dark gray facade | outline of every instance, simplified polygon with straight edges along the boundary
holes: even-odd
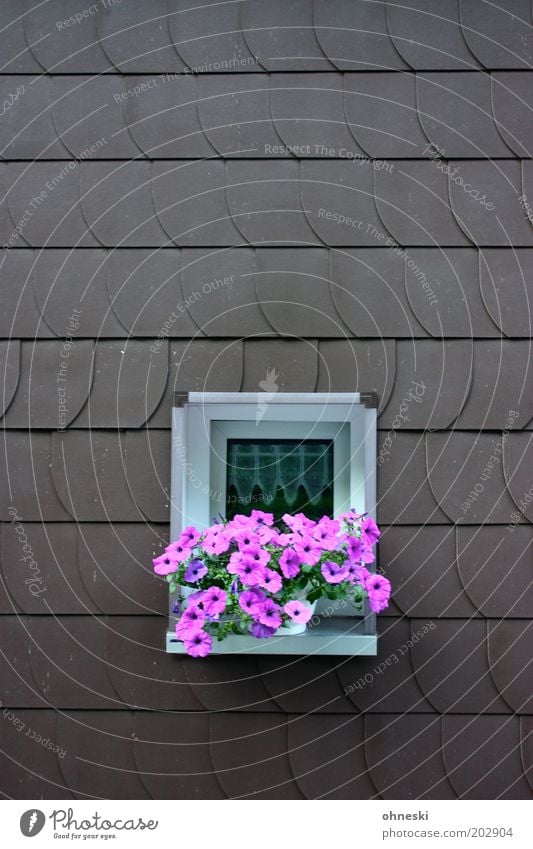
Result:
[[[533,395],[531,363],[533,223],[531,5],[464,0],[367,3],[356,0],[254,0],[206,5],[192,0],[3,2],[1,89],[0,352],[3,359],[0,624],[1,792],[6,798],[532,798],[532,647]],[[273,370],[279,391],[375,391],[379,394],[378,519],[384,530],[379,563],[394,585],[394,604],[380,618],[379,658],[179,658],[164,654],[166,585],[151,574],[151,561],[168,539],[171,411],[173,390],[256,390]]]

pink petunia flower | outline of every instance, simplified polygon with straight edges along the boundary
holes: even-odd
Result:
[[[282,554],[279,560],[280,568],[285,578],[289,579],[294,577],[299,574],[301,563],[302,562],[298,553],[292,549],[287,548]]]
[[[259,607],[257,615],[260,623],[269,627],[276,629],[280,627],[282,621],[281,618],[279,605],[270,599],[267,598]]]
[[[186,526],[181,533],[179,541],[182,545],[187,546],[191,548],[195,545],[200,535],[197,529],[193,526]]]
[[[243,584],[250,587],[257,586],[262,575],[262,568],[256,562],[245,556],[241,556],[241,558],[228,565],[227,570],[230,574],[234,574],[238,576]]]
[[[312,609],[309,604],[297,600],[293,600],[285,604],[283,610],[293,621],[302,624],[308,623],[312,615]]]
[[[322,555],[323,551],[322,546],[309,535],[305,535],[299,540],[295,542],[294,549],[298,554],[302,563],[309,565],[316,565]]]
[[[262,525],[271,526],[274,521],[274,515],[271,513],[267,513],[263,511],[253,509],[251,513],[251,519],[255,521],[258,525]]]
[[[323,550],[331,551],[336,549],[339,541],[338,534],[340,527],[339,522],[323,517],[311,532],[311,537],[320,544]]]
[[[183,640],[186,651],[190,656],[197,657],[205,657],[211,652],[212,646],[212,638],[209,634],[202,630],[198,629],[189,633]]]
[[[156,574],[164,576],[171,574],[177,571],[181,561],[168,552],[167,552],[153,559],[153,566]]]
[[[213,586],[206,590],[202,601],[202,605],[207,615],[212,617],[220,615],[225,610],[227,602],[227,595],[224,590],[216,586]]]
[[[370,546],[376,543],[381,534],[380,530],[375,522],[371,517],[367,517],[361,524],[361,529],[363,541]]]
[[[368,594],[369,603],[370,609],[374,612],[378,613],[385,609],[388,605],[391,592],[391,586],[389,581],[384,576],[377,574],[370,574],[365,581],[365,588]]]
[[[287,513],[282,516],[283,521],[293,532],[309,532],[317,523],[307,517],[303,513],[299,513],[293,516]]]
[[[266,568],[264,568],[258,582],[261,587],[272,593],[278,592],[282,587],[282,578],[280,574],[274,570]]]
[[[239,597],[239,605],[244,612],[254,617],[257,616],[260,606],[266,599],[265,594],[259,590],[255,589],[250,589],[241,593]]]
[[[203,578],[207,574],[208,570],[207,566],[199,559],[193,559],[190,563],[184,575],[184,578],[187,583],[195,583]]]
[[[178,638],[183,639],[190,633],[201,628],[205,622],[205,613],[195,604],[189,605],[182,615],[176,626],[176,634]]]
[[[241,528],[232,534],[233,539],[237,544],[240,549],[252,546],[257,546],[260,542],[260,537],[255,531],[249,528]]]
[[[270,552],[256,544],[250,545],[241,545],[240,550],[241,554],[254,561],[257,566],[265,566],[270,561],[271,557]]]
[[[347,568],[343,565],[338,564],[332,561],[325,561],[320,568],[323,576],[328,583],[333,584],[341,583],[343,581],[347,580],[349,574]]]

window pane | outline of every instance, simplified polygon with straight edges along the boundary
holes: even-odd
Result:
[[[333,440],[260,440],[230,439],[227,444],[226,515],[229,520],[237,513],[250,514],[252,509],[260,509],[274,513],[276,520],[286,513],[294,514],[301,511],[313,519],[333,514]]]

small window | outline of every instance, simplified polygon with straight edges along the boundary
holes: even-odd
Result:
[[[324,515],[336,516],[352,508],[375,515],[376,497],[376,393],[277,393],[266,397],[260,393],[176,393],[172,425],[171,538],[176,539],[187,524],[203,529],[218,518],[231,518],[239,513],[250,514],[254,508],[274,513],[275,517],[302,512],[317,519]],[[282,637],[262,642],[241,635],[230,651],[281,653],[376,654],[375,617],[368,611],[362,616],[346,609],[328,610],[323,600],[316,611],[325,620],[303,637]],[[167,650],[179,652],[181,643],[175,639],[174,601],[171,597]],[[222,645],[227,649],[228,639]]]

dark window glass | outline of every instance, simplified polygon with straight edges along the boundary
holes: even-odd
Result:
[[[314,519],[333,514],[333,440],[279,440],[229,439],[227,446],[226,516],[229,520],[236,514],[250,514],[253,509],[259,509],[274,513],[276,520],[286,513],[294,514],[301,512]]]

